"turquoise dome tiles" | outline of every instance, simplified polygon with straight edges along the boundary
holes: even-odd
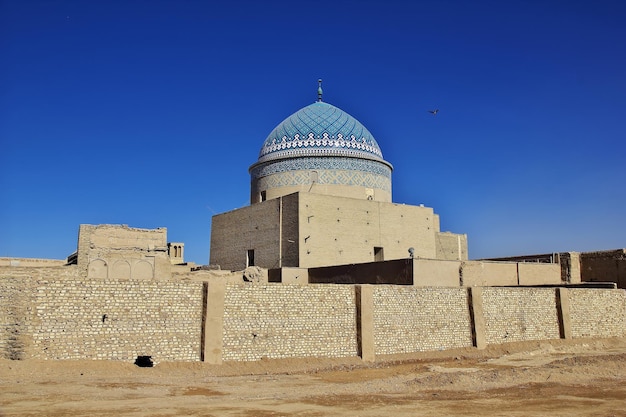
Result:
[[[384,160],[380,147],[370,132],[356,119],[340,109],[321,100],[321,90],[318,90],[318,101],[299,110],[284,120],[274,128],[264,141],[257,161],[248,168],[251,178],[251,203],[258,203],[265,199],[300,191],[311,192],[313,184],[324,185],[314,190],[330,195],[372,199],[376,201],[391,201],[391,181],[393,166]]]
[[[260,151],[258,163],[267,161],[294,157],[319,156],[341,156],[374,160],[384,162],[382,153],[375,139],[365,127],[353,117],[336,107],[322,101],[318,101],[301,109],[284,120],[272,131],[265,141]]]

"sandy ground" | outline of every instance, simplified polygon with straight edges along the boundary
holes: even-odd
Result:
[[[357,358],[263,361],[252,363],[229,363],[219,366],[196,363],[158,363],[154,368],[141,368],[129,363],[97,361],[18,361],[0,360],[0,416],[223,416],[254,417],[287,416],[291,417],[340,416],[601,416],[626,417],[626,339],[607,339],[521,343],[489,347],[485,350],[469,349],[380,358],[374,363],[364,363]]]

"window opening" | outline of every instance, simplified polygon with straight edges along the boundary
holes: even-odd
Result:
[[[384,260],[384,252],[382,247],[374,247],[374,259],[376,262],[380,262]]]

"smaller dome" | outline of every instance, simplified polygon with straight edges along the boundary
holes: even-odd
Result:
[[[359,122],[355,118],[336,107],[322,101],[318,101],[301,109],[284,120],[269,134],[260,151],[258,163],[284,158],[308,156],[339,156],[361,158],[385,162],[380,147],[369,131]]]

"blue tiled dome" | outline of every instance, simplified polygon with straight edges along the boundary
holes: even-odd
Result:
[[[285,158],[307,156],[337,156],[361,158],[372,160],[384,161],[381,150],[371,133],[357,120],[337,107],[321,101],[318,101],[301,109],[284,120],[272,131],[265,141],[260,151],[258,163]]]

